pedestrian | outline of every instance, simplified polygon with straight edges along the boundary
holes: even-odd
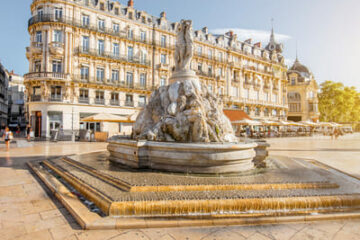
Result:
[[[9,129],[10,128],[6,127],[5,130],[3,137],[5,142],[6,147],[6,151],[9,151],[10,147],[10,143],[13,138],[13,134],[12,133]]]
[[[30,141],[31,137],[31,133],[30,135],[32,129],[30,124],[28,125],[27,126],[26,131],[27,137],[27,141]]]

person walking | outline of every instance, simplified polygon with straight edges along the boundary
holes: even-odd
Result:
[[[29,125],[31,124],[27,125],[26,131],[27,137],[27,141],[30,141],[31,137],[31,133],[30,135],[32,128],[31,130],[31,125]]]
[[[6,147],[6,151],[9,151],[10,147],[10,143],[13,138],[13,134],[12,133],[9,129],[10,128],[6,127],[5,130],[3,137],[5,142]]]

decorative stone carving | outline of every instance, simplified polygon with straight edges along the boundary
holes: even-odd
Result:
[[[190,69],[190,66],[191,60],[193,56],[193,36],[192,21],[190,20],[181,20],[181,21],[177,28],[177,33],[178,31],[175,53],[175,71],[179,72],[180,71],[185,71]]]

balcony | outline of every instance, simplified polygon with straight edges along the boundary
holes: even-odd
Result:
[[[24,75],[24,79],[28,80],[37,79],[44,79],[42,78],[49,79],[66,80],[67,80],[68,74],[61,73],[55,72],[32,72]]]
[[[51,42],[49,45],[49,50],[52,55],[63,55],[64,51],[64,43],[60,42]]]
[[[63,98],[62,96],[52,95],[51,94],[50,101],[53,102],[62,102]]]
[[[169,70],[169,64],[163,63],[161,63],[157,65],[157,69],[164,70]]]
[[[119,100],[117,100],[111,99],[110,101],[110,105],[115,106],[119,106],[120,104]]]
[[[79,98],[78,102],[84,104],[89,104],[89,98]]]
[[[216,78],[216,75],[214,73],[201,71],[197,70],[199,71],[196,71],[196,74],[204,77],[212,78]]]
[[[100,105],[104,105],[105,104],[105,100],[103,99],[95,98],[95,104]]]
[[[132,101],[125,101],[125,106],[130,107],[134,107],[134,102]]]
[[[132,35],[130,38],[128,35],[125,31],[116,31],[112,28],[107,28],[106,26],[102,27],[100,27],[96,24],[82,24],[84,23],[80,19],[76,19],[72,17],[67,17],[63,16],[60,18],[57,17],[53,14],[44,14],[40,16],[37,15],[32,17],[28,20],[28,27],[38,23],[51,23],[53,22],[62,23],[76,27],[96,32],[102,32],[102,33],[125,39],[131,40],[136,42],[148,44],[153,45],[153,40],[149,38],[144,38],[140,36],[136,35]],[[175,45],[169,45],[165,48],[175,49]],[[159,43],[155,42],[154,45],[161,45],[161,43]]]
[[[254,84],[250,81],[245,81],[244,84],[244,88],[248,88]]]
[[[31,97],[31,101],[34,102],[40,102],[42,98],[41,99],[41,95],[32,95]]]
[[[145,66],[150,66],[152,62],[148,61],[140,60],[141,59],[135,58],[136,57],[131,58],[125,55],[115,54],[111,52],[101,51],[100,51],[96,49],[84,49],[81,47],[79,47],[75,49],[75,53],[79,55],[92,56],[103,58],[111,59],[115,61],[131,63],[137,64]]]
[[[146,103],[142,102],[138,102],[138,107],[145,107],[146,105]]]

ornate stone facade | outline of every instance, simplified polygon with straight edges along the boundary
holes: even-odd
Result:
[[[32,16],[28,23],[31,43],[26,52],[29,63],[29,73],[24,76],[29,98],[29,111],[36,136],[49,136],[50,130],[62,126],[66,130],[77,130],[82,126],[81,119],[89,115],[104,112],[123,115],[133,114],[144,106],[153,89],[167,84],[175,65],[174,59],[177,23],[168,22],[165,12],[158,17],[152,16],[145,12],[134,9],[132,0],[125,6],[116,1],[64,0],[34,0],[31,6]],[[194,33],[194,57],[190,65],[209,90],[224,100],[225,108],[237,108],[245,111],[255,118],[273,118],[277,119],[286,115],[287,108],[286,95],[286,68],[283,58],[277,48],[273,50],[262,48],[260,43],[252,44],[250,40],[243,42],[237,40],[237,36],[230,32],[224,35],[214,35],[209,33],[206,27]]]
[[[319,88],[317,83],[313,75],[306,66],[302,65],[297,57],[295,62],[288,72],[288,78],[289,80],[287,90],[288,88],[288,101],[289,105],[288,120],[297,121],[311,121],[316,122],[319,120],[320,114],[318,107],[318,92]]]

